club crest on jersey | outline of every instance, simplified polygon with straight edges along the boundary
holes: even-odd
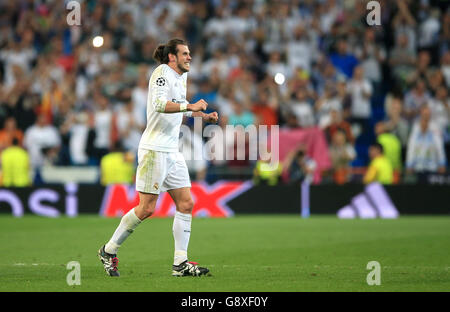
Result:
[[[157,77],[156,84],[158,86],[163,86],[167,83],[166,82],[165,78],[161,77],[159,77],[158,79]]]

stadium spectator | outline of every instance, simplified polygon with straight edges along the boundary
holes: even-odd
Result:
[[[126,84],[123,71],[119,70],[119,66],[112,67],[112,70],[108,73],[104,79],[105,81],[101,90],[102,94],[101,97],[105,97],[110,103],[114,103],[116,101],[122,96],[122,91],[126,88]]]
[[[440,69],[445,79],[445,81],[447,88],[450,88],[450,50],[447,51],[442,54],[440,63],[441,65]],[[448,13],[449,17],[450,20],[450,13]]]
[[[339,98],[336,95],[335,85],[330,83],[325,86],[324,94],[315,102],[315,111],[317,122],[319,127],[323,129],[330,125],[331,121],[331,116],[330,112],[333,110],[341,112],[342,111],[341,102]]]
[[[186,163],[192,181],[204,181],[206,178],[206,174],[208,163],[204,156],[204,144],[201,136],[192,129],[189,133],[184,132],[180,139],[180,149],[182,153]]]
[[[48,122],[48,115],[39,115],[35,124],[27,129],[24,135],[24,147],[29,151],[31,164],[34,169],[38,169],[47,164],[55,164],[56,162],[61,143],[61,137],[58,129]]]
[[[122,143],[125,150],[133,153],[137,153],[139,142],[142,134],[145,129],[146,124],[142,122],[142,118],[136,118],[134,106],[132,100],[128,99],[126,102],[119,107],[116,113],[116,118],[117,126],[119,134],[119,139]]]
[[[409,91],[405,94],[404,101],[404,105],[403,109],[405,118],[411,123],[415,121],[419,114],[420,109],[422,106],[427,104],[430,99],[430,95],[423,80],[419,79],[415,84],[414,88]]]
[[[343,79],[339,79],[336,83],[336,98],[340,103],[340,105],[342,109],[342,118],[346,120],[349,120],[351,115],[351,110],[352,98],[350,94],[348,92],[347,82]]]
[[[284,160],[282,166],[284,171],[286,171],[288,175],[288,183],[300,183],[305,181],[311,183],[313,180],[314,173],[317,167],[316,162],[306,154],[306,148],[304,145],[300,145],[300,146],[290,151]]]
[[[346,133],[342,130],[338,130],[333,133],[331,144],[329,148],[330,157],[332,162],[332,171],[333,179],[336,184],[343,184],[350,181],[351,177],[351,163],[356,157],[356,152],[352,144],[348,143],[346,139]]]
[[[402,169],[402,156],[401,143],[399,139],[392,133],[388,132],[383,122],[376,123],[375,129],[376,139],[377,143],[381,144],[383,148],[383,153],[390,162],[393,170],[394,178],[394,183],[397,183],[399,181],[400,173]]]
[[[116,142],[112,148],[111,152],[108,153],[102,157],[100,162],[101,176],[101,184],[105,186],[112,184],[129,184],[133,183],[134,173],[134,154],[124,151],[120,144],[120,142]]]
[[[12,87],[17,81],[16,77],[14,73],[14,66],[18,66],[24,74],[29,74],[31,70],[31,66],[33,61],[36,57],[36,51],[31,47],[22,41],[16,37],[16,39],[11,40],[4,50],[3,47],[0,53],[0,59],[4,64],[5,69],[4,80],[4,84],[6,88]]]
[[[265,125],[269,126],[278,124],[278,116],[277,112],[279,107],[278,101],[274,95],[272,95],[270,91],[266,90],[261,90],[258,94],[258,98],[256,102],[252,106],[252,113],[256,116],[258,125]]]
[[[222,50],[216,49],[211,57],[202,64],[196,65],[199,66],[198,73],[194,71],[194,75],[200,82],[207,81],[206,77],[210,77],[213,73],[213,72],[218,71],[220,79],[226,79],[230,73],[232,67],[229,60]],[[195,69],[195,63],[194,66]]]
[[[43,114],[47,115],[49,122],[53,122],[53,118],[56,111],[57,112],[63,100],[63,90],[62,92],[60,81],[56,81],[55,79],[50,79],[50,86],[48,90],[43,90],[42,100],[39,106],[37,107],[36,112],[38,114]]]
[[[299,24],[295,29],[293,33],[293,38],[289,41],[286,46],[287,62],[288,69],[301,68],[307,72],[311,72],[311,67],[312,63],[316,60],[318,56],[317,45],[312,35],[312,32],[307,30],[304,25]],[[286,71],[284,72],[280,71],[278,72],[284,73],[286,77],[290,77],[291,72]]]
[[[369,119],[371,115],[371,107],[370,98],[372,94],[373,90],[371,83],[366,79],[364,77],[364,71],[361,65],[355,67],[353,77],[348,84],[348,91],[351,96],[351,109],[350,120],[353,125],[357,125],[359,128],[355,135],[357,138],[359,132],[367,130],[367,124]]]
[[[314,113],[312,105],[312,100],[309,96],[305,88],[299,88],[294,94],[292,99],[290,103],[290,109],[296,117],[300,127],[305,128],[311,127],[315,125],[315,120]]]
[[[10,146],[5,149],[1,152],[1,164],[2,186],[7,187],[25,187],[31,185],[31,181],[30,177],[31,173],[30,162],[29,156],[27,151],[19,145],[19,141],[17,138],[13,138]]]
[[[448,50],[450,45],[449,46],[450,38],[450,10],[448,10],[448,6],[447,8],[443,13],[441,24],[441,31],[439,39],[440,39],[440,45],[438,48],[441,53],[448,54],[450,51]]]
[[[215,8],[214,14],[206,22],[203,29],[203,35],[207,43],[208,52],[211,52],[212,47],[217,47],[218,45],[223,49],[223,39],[226,35],[227,31],[227,17],[230,13],[224,5],[220,5]]]
[[[394,80],[400,87],[403,91],[406,87],[406,82],[408,78],[412,73],[414,71],[414,67],[416,63],[416,50],[410,47],[408,40],[408,36],[404,33],[400,33],[396,38],[396,44],[391,50],[389,54],[389,64],[392,70]]]
[[[417,23],[415,18],[409,9],[409,5],[411,4],[412,0],[403,1],[397,2],[397,7],[398,9],[396,14],[392,20],[392,27],[394,30],[394,36],[396,37],[402,34],[406,36],[407,40],[407,44],[408,49],[412,50],[416,50],[417,42],[417,38],[416,29]]]
[[[354,143],[354,138],[352,133],[351,126],[348,122],[342,119],[342,114],[338,110],[332,109],[330,112],[330,124],[326,127],[324,131],[328,142],[331,142],[335,132],[340,130],[344,132],[346,136],[346,141],[350,143]]]
[[[382,68],[387,58],[387,54],[385,48],[381,45],[377,44],[376,39],[376,32],[374,28],[369,27],[364,30],[364,38],[362,44],[357,46],[355,53],[361,63],[360,64],[362,68],[364,73],[364,77],[370,81],[374,87],[375,92],[380,92],[381,85],[383,77],[383,70]]]
[[[448,89],[443,85],[437,89],[435,96],[428,101],[428,105],[431,111],[431,123],[437,126],[441,133],[444,138],[446,138],[448,134],[447,131],[448,131],[450,115],[450,100],[448,96]]]
[[[270,53],[268,62],[267,62],[265,70],[266,74],[274,78],[276,74],[280,73],[284,75],[286,77],[291,77],[293,73],[292,72],[292,67],[288,66],[285,62],[282,61],[282,56],[280,52],[278,51],[274,51]]]
[[[315,63],[311,73],[311,80],[313,85],[319,96],[323,95],[326,85],[331,85],[335,84],[338,79],[339,75],[336,73],[336,69],[331,62],[325,59],[319,59],[317,63]]]
[[[407,85],[411,85],[412,84],[418,80],[422,80],[428,84],[427,87],[429,87],[429,81],[428,81],[431,71],[432,73],[431,62],[431,57],[429,52],[424,50],[418,53],[416,64],[414,70],[406,77],[406,81]]]
[[[224,117],[228,118],[229,115],[233,113],[232,102],[230,97],[232,96],[232,88],[230,84],[228,83],[222,83],[218,91],[217,97],[216,99],[217,103],[221,103],[218,106],[218,111],[222,119]]]
[[[450,99],[448,95],[448,90],[444,84],[436,91],[436,97],[430,103],[432,114],[433,123],[436,122],[441,131],[444,141],[445,149],[445,153],[449,158],[450,154]]]
[[[402,99],[397,97],[393,97],[389,102],[387,106],[387,114],[386,118],[383,122],[383,126],[385,130],[393,134],[401,141],[402,147],[406,147],[407,142],[409,137],[409,125],[407,121],[402,117],[403,106]]]
[[[343,74],[349,79],[353,77],[355,67],[358,65],[358,60],[353,54],[349,52],[347,40],[345,38],[341,38],[337,43],[336,51],[330,55],[330,59],[333,65]]]
[[[58,160],[56,164],[62,166],[67,166],[71,165],[70,148],[70,140],[71,132],[70,132],[75,116],[70,100],[68,98],[64,98],[61,102],[57,111],[53,118],[54,119],[53,124],[58,128],[60,135],[61,139],[61,143],[58,156]]]
[[[137,80],[137,84],[132,90],[131,96],[132,98],[134,114],[134,118],[136,118],[138,123],[144,124],[146,121],[147,99],[148,86],[147,69],[146,67],[141,67],[140,70],[141,72]]]
[[[211,85],[209,80],[205,77],[199,81],[199,88],[197,93],[193,95],[192,101],[195,102],[201,99],[203,99],[208,103],[213,106],[215,105],[217,95],[217,91],[213,89],[212,85]]]
[[[274,186],[278,184],[281,179],[281,175],[283,170],[282,165],[280,162],[271,163],[269,160],[258,160],[253,171],[253,183],[256,185],[265,185]]]
[[[40,97],[38,94],[31,93],[27,90],[21,88],[21,90],[14,91],[7,95],[7,99],[4,105],[0,105],[0,106],[6,110],[5,114],[8,116],[14,117],[17,122],[18,128],[25,133],[26,130],[36,122],[37,116],[35,112],[35,108],[39,105]]]
[[[369,156],[371,160],[370,164],[366,173],[364,176],[363,181],[366,185],[374,182],[378,182],[382,184],[392,184],[394,178],[393,171],[391,163],[388,158],[384,156],[383,146],[379,143],[375,143],[369,147]]]
[[[244,128],[255,123],[255,115],[245,107],[245,104],[238,102],[238,100],[234,98],[231,101],[232,108],[232,112],[228,117],[228,124],[231,125],[236,126],[240,125],[244,127]]]
[[[73,121],[70,126],[69,150],[70,154],[71,163],[74,165],[89,165],[88,143],[89,128],[89,122],[93,122],[94,116],[85,111],[81,111],[74,116]]]
[[[421,2],[427,6],[425,12],[426,17],[422,21],[418,26],[418,48],[421,50],[427,50],[431,52],[434,59],[438,55],[439,33],[441,26],[439,19],[441,15],[439,9],[434,8],[430,8],[429,3],[427,2]]]
[[[282,128],[292,129],[296,129],[300,127],[299,123],[295,114],[291,112],[286,112],[284,115],[284,124]]]
[[[11,146],[13,142],[14,139],[17,139],[18,143],[18,147],[23,145],[23,132],[19,129],[17,128],[17,124],[15,119],[14,117],[10,117],[5,120],[3,129],[1,130],[0,131],[0,152],[4,149]]]
[[[431,68],[428,73],[427,80],[428,88],[431,94],[434,96],[436,95],[437,91],[441,86],[445,86],[445,80],[443,74],[440,69],[436,68]]]
[[[96,101],[96,105],[94,113],[95,127],[94,154],[98,160],[108,153],[110,148],[115,142],[113,135],[116,127],[116,117],[114,113],[111,108],[107,98],[101,94],[98,93],[95,97]]]
[[[320,3],[318,13],[320,14],[319,17],[320,29],[324,32],[328,32],[333,24],[337,21],[342,20],[343,8],[334,0],[327,0]]]
[[[414,126],[411,132],[407,148],[406,167],[408,173],[444,173],[446,170],[446,158],[444,148],[443,139],[438,128],[430,124],[431,116],[431,112],[429,107],[423,106],[420,112],[420,119]]]

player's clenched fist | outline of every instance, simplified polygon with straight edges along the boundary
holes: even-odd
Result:
[[[188,107],[190,111],[195,112],[206,110],[208,103],[202,99],[193,104],[190,104]]]
[[[210,123],[216,123],[218,120],[218,113],[216,112],[211,112],[213,113],[205,114],[204,113],[203,120]]]

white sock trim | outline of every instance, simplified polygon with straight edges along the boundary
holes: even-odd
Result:
[[[174,217],[184,221],[188,221],[186,222],[192,221],[192,214],[188,214],[182,213],[178,211],[177,210]]]
[[[187,260],[188,260],[187,253],[187,251],[177,250],[175,250],[174,257],[174,265],[178,265],[182,263]]]
[[[112,241],[110,240],[105,246],[105,251],[109,254],[117,254],[118,248],[119,250],[120,245],[118,245]]]

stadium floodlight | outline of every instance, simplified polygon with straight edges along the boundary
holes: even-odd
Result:
[[[274,77],[275,84],[276,82],[278,85],[282,85],[285,81],[285,76],[281,73],[277,73]]]
[[[95,37],[94,37],[92,42],[93,46],[97,48],[102,46],[104,42],[104,40],[102,36],[97,36]]]

